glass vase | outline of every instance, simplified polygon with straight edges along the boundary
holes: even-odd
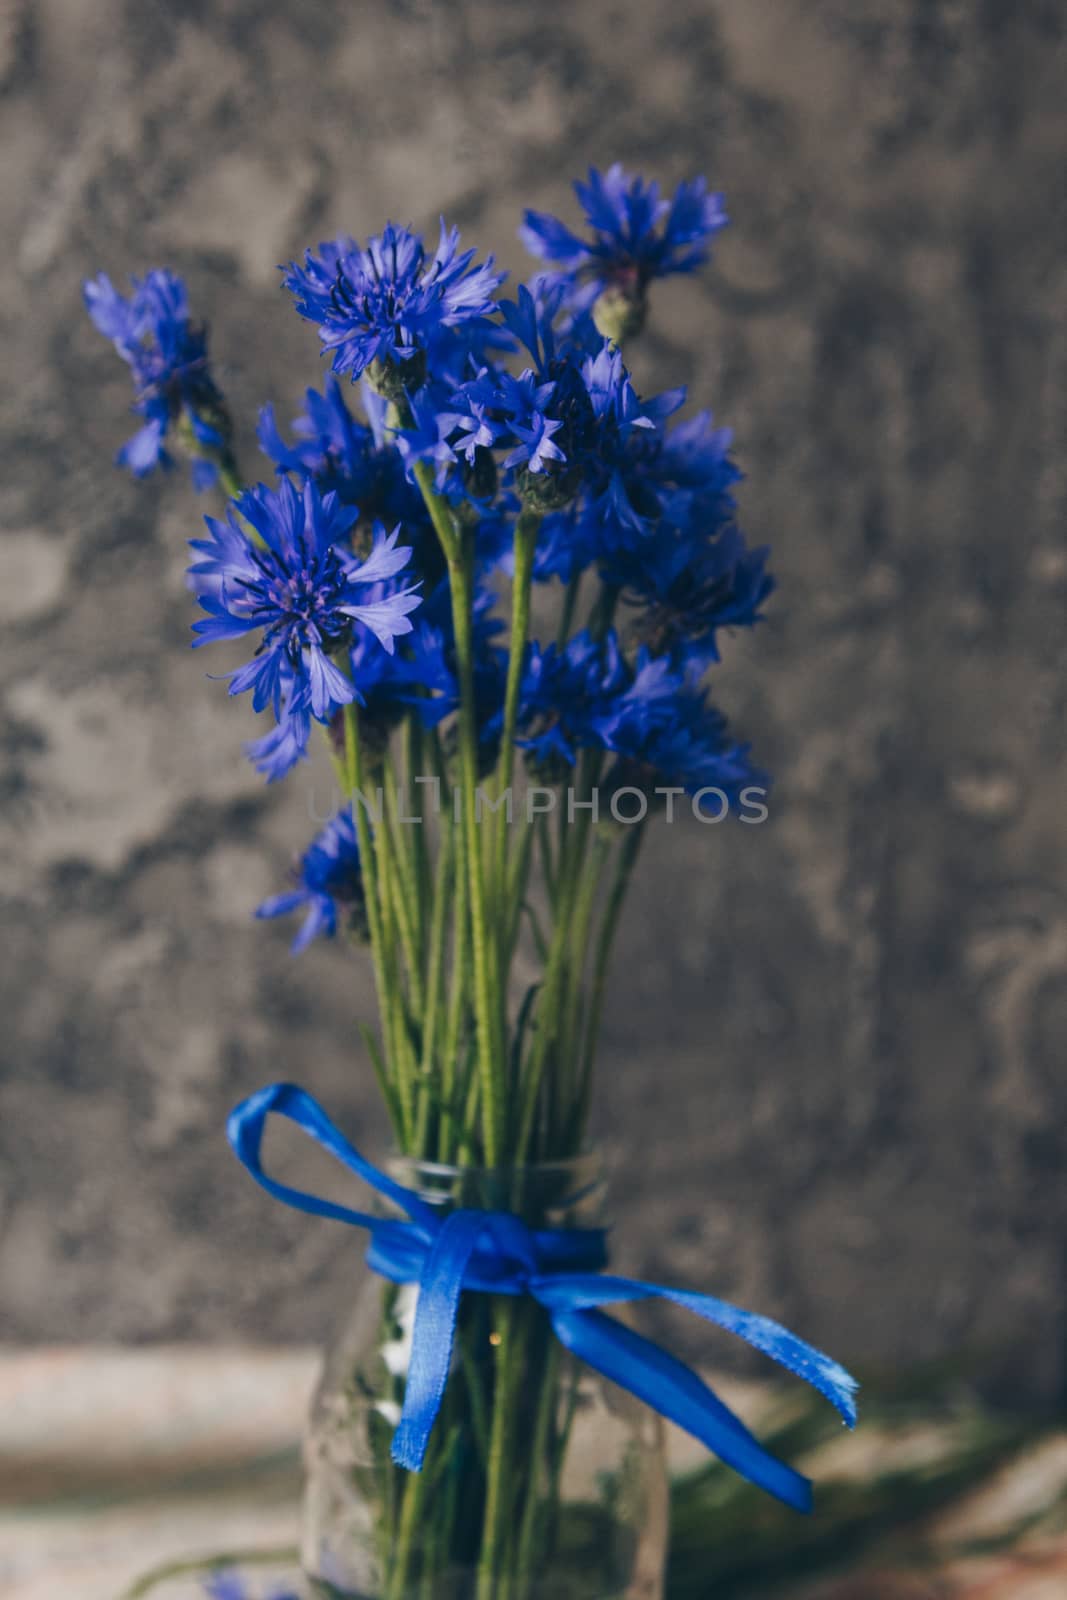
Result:
[[[668,1531],[668,1496],[661,1419],[643,1404],[572,1357],[556,1340],[546,1312],[533,1298],[466,1292],[461,1299],[451,1371],[422,1472],[410,1474],[392,1464],[389,1445],[402,1407],[418,1286],[393,1284],[365,1269],[350,1316],[325,1361],[306,1436],[302,1563],[316,1593],[354,1600],[661,1600]],[[589,1157],[497,1172],[397,1158],[389,1165],[392,1177],[436,1206],[511,1210],[533,1228],[603,1227],[604,1184],[599,1160]]]

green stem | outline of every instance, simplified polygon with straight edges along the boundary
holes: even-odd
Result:
[[[566,644],[572,625],[581,587],[583,574],[580,570],[572,575],[566,586],[556,638],[557,645],[560,649]]]
[[[215,462],[218,471],[220,484],[227,498],[233,499],[244,492],[244,484],[233,457],[228,455],[222,459]]]
[[[422,1012],[422,1030],[419,1068],[420,1084],[416,1139],[416,1148],[421,1153],[428,1153],[428,1128],[430,1105],[428,1083],[435,1061],[441,992],[443,985],[449,887],[452,881],[453,861],[453,838],[451,828],[446,827],[441,838],[434,882],[424,1008]]]
[[[427,920],[427,909],[431,904],[433,877],[428,841],[428,829],[421,800],[416,798],[416,777],[421,776],[426,742],[418,715],[412,710],[405,719],[403,740],[405,761],[404,772],[405,783],[421,821],[408,824],[412,829],[412,853],[415,872],[417,923],[420,949],[425,936]]]
[[[401,786],[393,761],[387,757],[384,764],[384,800],[391,833],[391,849],[408,904],[407,914],[413,950],[419,949],[419,922],[421,914],[419,870],[413,846],[414,830],[418,825],[402,817]]]
[[[586,625],[593,638],[599,641],[604,639],[613,622],[620,590],[603,584],[591,608]]]
[[[477,800],[478,776],[478,736],[474,698],[473,603],[473,554],[444,497],[437,491],[429,465],[419,462],[413,470],[446,559],[449,576],[455,650],[460,693],[459,716],[459,773],[470,903],[469,908],[474,975],[474,1004],[482,1098],[484,1158],[488,1167],[500,1166],[506,1142],[506,1128],[502,1078],[503,1034],[495,993],[494,950],[491,944],[484,867],[478,833]],[[397,408],[402,423],[409,409]]]
[[[581,1033],[579,1022],[590,930],[602,871],[610,846],[604,834],[597,831],[584,859],[569,929],[570,951],[566,975],[566,998],[564,1002],[557,1076],[567,1081],[557,1083],[558,1098],[566,1104],[566,1110],[561,1118],[561,1126],[565,1128],[571,1124],[581,1085]]]
[[[382,819],[372,835],[378,884],[383,972],[387,988],[387,1010],[390,1044],[406,1136],[405,1148],[409,1149],[415,1123],[415,1095],[414,1078],[416,1066],[409,1025],[409,1015],[403,986],[397,943],[398,938],[408,960],[403,923],[405,912],[403,889],[398,883],[395,863],[393,859],[387,811],[383,808]]]
[[[345,782],[358,840],[375,980],[387,1049],[387,1070],[395,1075],[397,1068],[396,1042],[392,1036],[392,997],[386,970],[384,933],[382,925],[374,846],[366,810],[359,797],[363,791],[364,772],[358,713],[355,704],[348,704],[343,709]],[[405,1138],[410,1130],[405,1122],[402,1130]],[[402,1106],[402,1122],[405,1114]]]
[[[523,907],[527,896],[534,832],[532,824],[524,821],[518,848],[508,873],[505,905],[507,913],[503,964],[505,972],[510,969],[518,937]]]
[[[532,1143],[537,1121],[538,1103],[550,1051],[557,1038],[569,943],[567,935],[579,878],[568,854],[560,861],[558,887],[548,959],[536,1010],[533,1041],[523,1073],[520,1100],[519,1132],[516,1147],[516,1161],[535,1160]]]
[[[580,1141],[590,1102],[593,1063],[599,1035],[610,960],[625,900],[644,836],[644,824],[629,828],[616,858],[615,870],[601,921],[597,942],[589,1003],[586,1017],[581,1072],[571,1136],[576,1145]]]
[[[422,961],[414,915],[418,900],[417,867],[408,848],[404,833],[412,831],[409,826],[400,822],[400,809],[395,778],[391,763],[385,760],[385,797],[388,822],[384,822],[379,834],[388,836],[388,849],[390,858],[389,891],[393,916],[397,926],[407,968],[412,1009],[415,1016],[421,1016],[423,1011]]]
[[[412,1563],[426,1480],[426,1467],[419,1473],[406,1473],[403,1483],[401,1515],[391,1563],[387,1593],[388,1600],[407,1600],[409,1570]]]
[[[547,812],[539,812],[535,824],[539,849],[541,873],[551,905],[555,906],[557,876],[556,869],[556,859]]]
[[[446,559],[451,562],[460,555],[460,535],[446,499],[437,491],[432,470],[424,461],[414,467],[414,474]],[[410,411],[407,415],[410,426]]]
[[[560,1355],[560,1346],[554,1336],[549,1332],[543,1369],[540,1375],[537,1410],[529,1458],[527,1489],[518,1542],[517,1567],[521,1585],[518,1600],[525,1600],[525,1587],[532,1574],[536,1537],[543,1519],[539,1514],[543,1503],[542,1494],[547,1487],[539,1482],[542,1465],[546,1457],[551,1426],[557,1406],[557,1390]]]
[[[534,553],[542,518],[541,513],[523,509],[516,520],[513,545],[514,567],[509,655],[500,750],[497,773],[496,795],[498,800],[510,790],[514,771],[515,742],[523,666],[530,621]],[[507,816],[505,807],[496,816],[494,879],[499,909],[506,917],[507,857]]]
[[[531,1143],[537,1123],[538,1104],[550,1050],[560,1041],[563,1000],[571,951],[570,929],[581,885],[586,843],[591,824],[589,811],[582,809],[571,822],[561,807],[558,850],[552,901],[553,923],[543,985],[537,1006],[534,1038],[522,1085],[519,1135],[516,1148],[518,1161],[535,1159]],[[599,761],[595,753],[587,750],[581,760],[577,790],[582,799],[588,797],[597,781]]]
[[[512,1433],[515,1372],[521,1356],[517,1338],[517,1300],[512,1296],[493,1297],[496,1366],[487,1475],[486,1506],[478,1569],[477,1600],[509,1600],[510,1585],[506,1575],[499,1571],[507,1539],[510,1504],[508,1491],[510,1445]]]
[[[506,1141],[506,1130],[501,1071],[503,1055],[499,1008],[494,1002],[495,978],[481,843],[477,817],[478,743],[474,701],[472,615],[472,588],[470,563],[465,559],[449,563],[456,654],[460,677],[459,762],[466,861],[469,884],[471,940],[474,971],[474,1001],[482,1098],[484,1161],[489,1168],[501,1165]]]
[[[484,1463],[488,1460],[490,1437],[490,1427],[481,1369],[470,1345],[468,1330],[460,1329],[457,1334],[460,1363],[470,1399],[471,1416],[476,1442]]]
[[[469,877],[465,857],[465,835],[449,816],[445,824],[452,835],[455,854],[455,896],[453,926],[451,984],[442,1063],[442,1113],[439,1133],[438,1160],[450,1162],[454,1156],[455,1120],[454,1100],[457,1092],[458,1058],[468,995],[471,987],[468,900]]]

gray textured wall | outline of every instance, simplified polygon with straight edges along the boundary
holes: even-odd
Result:
[[[15,1338],[316,1337],[345,1297],[356,1242],[261,1198],[226,1155],[221,1122],[233,1099],[274,1075],[301,1076],[372,1141],[381,1128],[353,1021],[371,1013],[369,984],[338,948],[289,961],[286,929],[248,921],[308,832],[309,779],[267,794],[238,752],[249,723],[188,649],[183,545],[201,510],[180,481],[134,486],[108,465],[125,425],[126,377],[79,311],[79,279],[168,261],[188,274],[235,408],[248,419],[267,397],[287,416],[318,371],[315,338],[279,297],[274,264],[334,230],[373,231],[388,215],[430,226],[440,209],[520,270],[519,205],[566,206],[568,178],[617,157],[668,179],[708,171],[735,216],[710,275],[661,292],[638,370],[643,387],[682,380],[736,428],[748,527],[774,544],[781,589],[766,629],[732,649],[720,696],[779,776],[772,821],[762,828],[662,829],[650,851],[620,953],[601,1071],[601,1124],[624,1177],[615,1194],[626,1262],[777,1311],[860,1367],[973,1351],[989,1380],[1047,1396],[1062,1382],[1067,897],[1064,764],[1064,491],[1063,8],[1052,0],[788,0],[542,1],[0,0],[0,224],[3,828],[0,1336]]]

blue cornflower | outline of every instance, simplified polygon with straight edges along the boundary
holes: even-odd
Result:
[[[589,405],[579,374],[584,359],[597,355],[605,342],[588,317],[557,320],[563,295],[558,287],[545,287],[543,281],[535,279],[532,288],[524,284],[519,286],[516,301],[501,300],[498,307],[507,328],[516,343],[525,349],[532,359],[537,384],[554,383],[557,389],[554,411],[566,418],[566,408],[578,401],[585,415]]]
[[[424,727],[430,729],[436,728],[457,710],[459,702],[459,685],[450,630],[421,621],[416,627],[411,640],[407,642],[393,685],[400,707],[404,710],[414,709]]]
[[[83,296],[90,318],[130,368],[135,390],[134,411],[145,419],[142,428],[119,450],[116,460],[139,478],[173,462],[164,442],[181,420],[186,422],[198,447],[221,458],[228,452],[229,424],[221,397],[209,370],[205,329],[190,322],[187,290],[183,280],[166,269],[155,269],[139,280],[134,277],[130,297],[122,296],[105,273],[84,283]],[[217,465],[202,457],[193,462],[195,487],[205,488],[217,479]]]
[[[534,557],[533,575],[536,581],[543,582],[555,577],[565,584],[579,577],[592,563],[595,557],[595,547],[587,536],[584,525],[574,505],[566,509],[546,515],[539,528]],[[503,564],[508,572],[512,572],[513,564],[510,553]]]
[[[442,219],[438,247],[428,259],[421,236],[390,223],[363,248],[349,238],[320,245],[318,257],[308,252],[303,266],[291,263],[283,284],[293,294],[299,314],[318,324],[324,352],[333,351],[332,370],[356,378],[373,366],[378,373],[396,362],[405,367],[428,349],[443,331],[485,317],[493,308],[493,293],[505,275],[495,272],[492,257],[479,267],[471,267],[475,251],[459,252],[459,230],[447,230]],[[402,374],[408,386],[417,387],[424,375],[416,367]]]
[[[657,539],[664,530],[704,529],[713,533],[733,519],[736,506],[730,488],[742,475],[729,457],[730,431],[714,428],[707,412],[665,430],[661,421],[683,402],[684,390],[669,391],[651,401],[635,401],[617,350],[608,364],[602,355],[585,367],[599,418],[594,445],[584,454],[585,484],[581,514],[584,535],[599,557],[605,581],[618,588],[628,583],[627,564],[655,531]]]
[[[257,908],[255,915],[261,919],[271,919],[305,909],[307,914],[293,941],[292,952],[298,955],[318,936],[334,937],[341,922],[360,924],[364,903],[359,847],[354,824],[350,811],[337,814],[318,834],[301,859],[297,873],[298,887],[268,899]]]
[[[730,739],[725,718],[709,702],[699,686],[699,674],[688,667],[679,668],[663,655],[656,658],[642,647],[631,667],[622,661],[584,717],[583,741],[613,752],[616,761],[606,777],[606,787],[635,787],[651,794],[656,787],[671,786],[695,795],[702,789],[720,789],[732,804],[746,784],[766,782],[765,775],[749,764],[749,748]]]
[[[291,472],[303,477],[315,477],[321,488],[341,488],[341,481],[346,485],[375,445],[372,430],[351,414],[336,378],[328,376],[322,394],[311,388],[305,392],[306,410],[291,424],[298,440],[292,445],[286,444],[277,425],[273,404],[264,405],[259,412],[257,435],[261,448],[281,472]],[[322,481],[327,477],[340,479],[338,483]]]
[[[373,637],[365,633],[354,637],[350,657],[353,680],[359,683],[363,702],[360,725],[385,737],[395,722],[415,705],[425,726],[434,726],[456,706],[458,698],[453,661],[450,598],[447,582],[441,582],[422,603],[412,628],[392,655],[384,654]],[[475,649],[479,649],[485,629],[484,608],[493,604],[493,597],[480,589],[476,592],[473,617]],[[441,707],[439,700],[427,697],[447,694],[449,703]],[[433,716],[426,713],[430,706],[440,707]],[[385,592],[385,585],[371,593]],[[494,630],[503,624],[493,623]]]
[[[590,728],[606,749],[616,750],[620,739],[645,738],[652,728],[671,718],[684,682],[666,658],[653,658],[646,648],[638,651],[636,662],[614,676],[610,694],[605,696],[590,719]],[[614,648],[614,634],[610,636]]]
[[[545,275],[547,284],[563,286],[572,310],[587,309],[602,296],[608,301],[597,310],[616,314],[616,326],[602,326],[602,331],[619,338],[639,330],[648,285],[655,279],[693,271],[708,258],[708,240],[728,223],[721,195],[709,193],[703,177],[679,184],[671,201],[661,197],[658,184],[627,173],[619,163],[603,174],[591,167],[587,183],[575,182],[575,190],[592,232],[591,240],[579,237],[551,214],[527,210],[519,234],[530,253],[550,263],[554,270]]]
[[[455,455],[462,455],[470,468],[476,464],[478,450],[490,450],[501,436],[501,423],[497,414],[499,405],[498,384],[487,367],[481,367],[474,376],[458,384],[439,401],[442,427]]]
[[[672,692],[666,692],[668,680],[664,675],[656,684],[660,696],[653,708],[632,693],[620,699],[610,726],[605,729],[605,744],[618,758],[606,781],[615,787],[630,786],[650,792],[657,787],[678,787],[695,796],[703,789],[720,790],[730,804],[736,804],[741,791],[748,786],[768,787],[769,778],[749,761],[749,747],[731,739],[726,720],[688,676],[675,678]]]
[[[558,344],[555,320],[563,298],[561,286],[546,285],[540,280],[534,282],[534,290],[522,283],[518,288],[516,301],[500,300],[498,307],[505,325],[512,336],[532,357],[535,371],[540,381],[544,381],[557,357]]]
[[[747,747],[730,740],[725,720],[696,685],[698,675],[642,648],[632,665],[622,656],[615,633],[610,630],[602,642],[583,631],[564,648],[529,645],[524,668],[517,743],[539,764],[561,759],[573,766],[579,748],[598,748],[616,756],[606,780],[607,787],[636,787],[650,793],[658,786],[672,786],[694,795],[702,788],[719,788],[733,804],[744,786],[767,781],[749,762]]]
[[[714,500],[732,508],[733,502],[729,495],[730,486],[743,476],[729,455],[733,437],[731,429],[716,427],[711,413],[705,410],[672,425],[662,438],[658,451],[656,465],[659,478],[683,490],[699,492],[706,511],[712,509],[710,502]]]
[[[595,355],[587,356],[581,365],[582,376],[596,420],[605,429],[610,427],[621,442],[626,442],[634,428],[654,430],[659,423],[684,403],[686,391],[682,386],[649,400],[638,400],[620,351],[605,339]]]
[[[658,462],[662,454],[662,422],[685,402],[685,388],[668,391],[649,400],[638,400],[619,351],[606,341],[596,357],[587,357],[582,366],[582,377],[595,419],[595,428],[583,456],[586,514],[605,554],[649,533],[662,510],[663,498],[646,469],[648,462]]]
[[[454,413],[443,411],[436,397],[425,389],[410,400],[411,425],[397,430],[396,445],[409,480],[415,482],[415,467],[420,463],[427,463],[433,470],[435,486],[439,492],[450,491],[450,497],[464,494],[462,482],[452,471],[458,464],[457,449],[449,441],[449,436],[455,432],[459,419]]]
[[[498,373],[491,411],[498,429],[497,442],[508,451],[503,465],[516,473],[515,483],[524,497],[545,510],[558,510],[572,501],[580,483],[579,465],[591,446],[597,424],[580,368],[591,350],[586,328],[579,339],[573,327],[560,337],[552,324],[561,298],[555,291],[536,295],[525,285],[520,285],[516,302],[502,301],[499,308],[509,331],[534,361],[519,377]],[[594,329],[593,350],[604,343]]]
[[[414,588],[397,589],[367,600],[366,588],[396,578],[407,565],[411,549],[397,546],[399,528],[387,537],[380,530],[369,558],[360,564],[343,543],[358,513],[331,493],[323,497],[311,481],[298,490],[286,478],[276,492],[262,485],[237,497],[225,523],[206,517],[210,538],[190,542],[204,557],[190,570],[219,581],[217,591],[200,593],[200,604],[209,616],[194,625],[198,644],[237,638],[262,629],[263,638],[252,661],[230,673],[230,694],[251,690],[256,711],[272,704],[276,718],[281,719],[283,698],[289,715],[299,711],[325,723],[340,706],[359,699],[359,691],[331,658],[346,642],[354,622],[369,630],[387,651],[393,651],[395,638],[412,630],[408,615],[420,602]],[[240,523],[242,518],[259,534],[262,544],[254,544]]]
[[[413,565],[419,576],[433,578],[442,567],[443,557],[421,493],[409,480],[392,431],[387,428],[382,399],[364,383],[362,397],[370,426],[351,415],[340,383],[330,375],[321,394],[312,389],[307,390],[305,411],[292,422],[296,439],[291,446],[281,437],[271,405],[261,409],[257,431],[260,445],[281,473],[291,473],[300,479],[311,478],[322,493],[333,492],[346,504],[359,507],[360,522],[352,544],[362,550],[369,530],[379,521],[389,528],[401,522],[414,550]]]
[[[740,528],[732,521],[710,536],[701,520],[692,531],[660,530],[654,538],[642,541],[611,566],[611,578],[623,591],[625,599],[640,608],[634,620],[634,633],[657,656],[668,652],[674,660],[703,668],[718,659],[717,631],[728,626],[752,626],[762,618],[761,607],[776,585],[766,569],[769,548],[749,549]]]
[[[516,378],[507,372],[482,369],[472,378],[445,391],[430,383],[410,400],[411,426],[397,431],[397,445],[411,476],[417,463],[424,462],[433,468],[436,488],[454,501],[468,500],[485,515],[500,484],[496,464],[490,452],[497,446],[506,452],[501,464],[505,472],[516,470],[542,477],[567,458],[554,437],[565,424],[545,414],[545,407],[555,401],[559,390],[554,382],[539,384],[530,368]]]
[[[412,634],[397,654],[393,679],[394,693],[405,709],[414,708],[425,728],[435,728],[458,709],[460,694],[455,650],[450,588],[446,580],[441,582],[427,599]],[[495,596],[491,589],[478,582],[472,598],[473,668],[476,718],[483,739],[490,740],[499,731],[495,722],[502,706],[506,673],[506,655],[494,642],[505,626],[495,614]]]
[[[518,746],[528,750],[538,764],[558,758],[573,766],[578,749],[604,744],[599,728],[619,695],[629,686],[630,676],[613,631],[602,641],[597,640],[585,629],[562,647],[553,644],[543,649],[536,641],[528,644],[521,680]]]
[[[563,420],[547,415],[556,398],[557,384],[552,381],[539,384],[533,371],[527,368],[518,379],[506,373],[501,374],[497,394],[497,403],[506,425],[506,431],[511,447],[503,462],[505,468],[523,466],[527,472],[538,474],[547,471],[551,462],[563,463],[567,459],[565,451],[552,438],[564,428]]]
[[[502,463],[505,470],[520,467],[534,474],[546,472],[551,463],[566,461],[565,453],[553,439],[564,424],[546,413],[558,394],[555,381],[539,382],[532,369],[525,369],[518,378],[506,372],[482,368],[472,377],[445,391],[430,383],[410,400],[412,425],[397,432],[397,445],[410,473],[417,462],[426,462],[434,469],[436,488],[465,496],[469,491],[469,481],[451,472],[462,456],[469,468],[476,468],[479,453],[500,446],[507,451]]]

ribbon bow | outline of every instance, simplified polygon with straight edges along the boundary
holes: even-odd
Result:
[[[531,1296],[546,1309],[557,1339],[576,1356],[686,1430],[740,1474],[799,1511],[811,1510],[811,1482],[770,1454],[694,1372],[657,1345],[604,1314],[604,1304],[664,1299],[732,1332],[822,1392],[850,1427],[856,1425],[855,1380],[838,1364],[773,1321],[709,1296],[606,1274],[606,1238],[601,1230],[532,1230],[510,1212],[458,1208],[446,1214],[375,1168],[342,1136],[313,1097],[295,1085],[277,1084],[254,1093],[231,1112],[226,1133],[235,1153],[254,1178],[274,1197],[300,1210],[368,1229],[371,1237],[366,1261],[376,1272],[397,1283],[418,1283],[419,1289],[402,1414],[392,1442],[392,1459],[407,1470],[420,1470],[449,1373],[460,1295],[465,1291]],[[352,1210],[280,1183],[264,1173],[259,1156],[264,1125],[271,1112],[291,1119],[345,1166],[407,1214],[407,1222]]]

